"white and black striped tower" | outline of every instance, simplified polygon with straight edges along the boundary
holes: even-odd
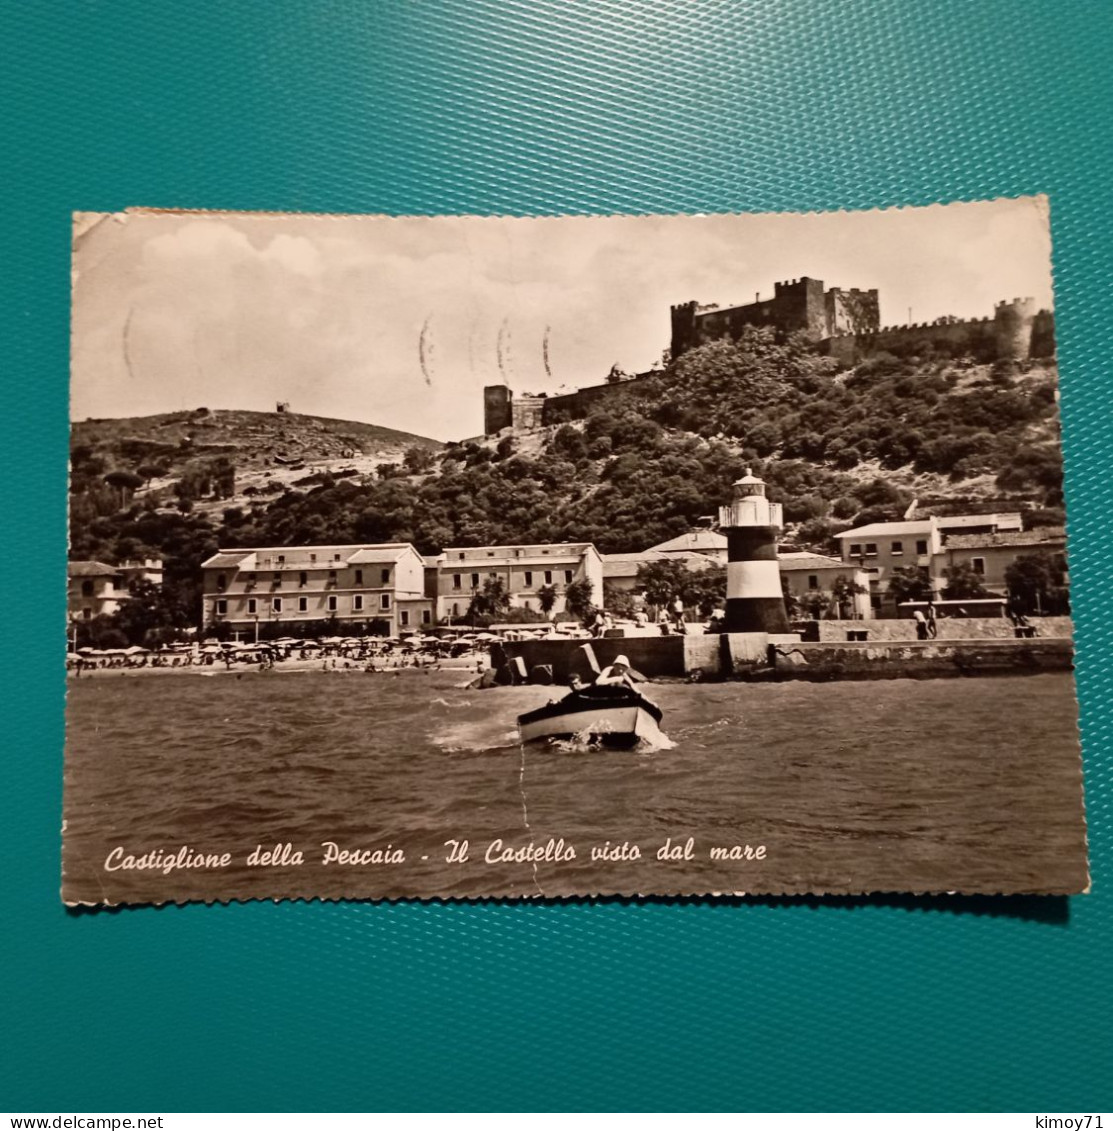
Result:
[[[728,540],[727,593],[725,631],[732,633],[750,632],[787,633],[789,628],[781,585],[777,551],[778,534],[783,525],[781,504],[770,503],[766,496],[766,484],[747,467],[745,476],[734,483],[731,503],[720,508],[720,527]]]

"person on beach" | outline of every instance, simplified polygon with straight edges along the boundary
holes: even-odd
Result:
[[[684,614],[685,608],[684,603],[679,594],[676,594],[671,605],[672,618],[676,633],[682,635],[686,634],[686,626]]]
[[[938,632],[937,615],[933,596],[928,598],[928,601],[925,615],[926,617],[928,635],[933,639],[937,638]]]
[[[916,632],[918,640],[928,640],[928,623],[924,613],[918,608],[913,611],[913,618],[915,622]]]

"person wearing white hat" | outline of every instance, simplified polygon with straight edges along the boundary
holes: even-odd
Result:
[[[613,662],[603,669],[594,681],[596,686],[618,685],[622,684],[632,688],[635,686],[630,671],[630,664],[628,658],[624,655],[617,655]]]

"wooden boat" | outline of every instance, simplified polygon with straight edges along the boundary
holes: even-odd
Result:
[[[663,717],[660,708],[630,687],[620,683],[602,686],[590,686],[573,691],[562,699],[518,716],[518,726],[521,742],[528,742],[543,738],[562,738],[583,737],[607,746],[631,747],[641,739],[653,740],[662,736],[658,725]]]

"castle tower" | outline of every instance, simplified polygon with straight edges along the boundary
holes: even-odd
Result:
[[[994,312],[994,333],[997,359],[1022,360],[1029,358],[1033,326],[1036,312],[1034,300],[1030,298],[1014,298],[1012,302],[1002,301],[996,304]]]
[[[783,524],[782,505],[768,502],[765,482],[747,470],[745,476],[734,483],[732,499],[729,505],[720,508],[720,527],[728,540],[727,591],[725,632],[753,632],[788,633],[789,627],[782,592],[777,554],[777,535]]]

